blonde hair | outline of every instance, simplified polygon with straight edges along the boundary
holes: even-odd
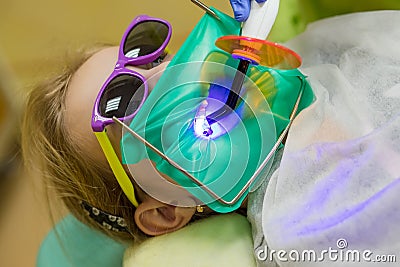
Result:
[[[71,138],[64,127],[65,101],[69,82],[72,76],[83,63],[96,52],[107,46],[102,45],[89,49],[84,49],[68,60],[61,73],[45,80],[35,86],[28,95],[22,125],[22,149],[24,159],[27,169],[37,169],[44,180],[45,188],[54,187],[57,194],[72,214],[82,222],[118,240],[142,241],[146,236],[137,227],[134,221],[134,207],[123,193],[115,178],[109,166],[103,166],[88,157]],[[97,208],[108,213],[124,218],[130,233],[107,230],[87,215],[81,205],[82,200]]]

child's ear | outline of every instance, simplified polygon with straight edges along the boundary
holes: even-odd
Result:
[[[161,235],[166,233],[173,232],[183,227],[190,221],[196,210],[196,207],[178,207],[169,205],[158,201],[149,197],[142,201],[136,209],[134,218],[138,228],[146,234],[153,236]]]

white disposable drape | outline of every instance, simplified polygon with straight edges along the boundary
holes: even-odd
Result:
[[[259,243],[254,245],[256,253],[263,249],[264,254],[282,250],[280,257],[275,253],[275,261],[281,266],[366,266],[366,261],[379,260],[379,256],[398,255],[396,260],[400,261],[400,123],[400,27],[400,11],[381,11],[354,14],[330,18],[311,24],[305,32],[287,44],[304,58],[302,72],[307,75],[317,100],[296,118],[290,131],[279,167],[271,176],[266,190],[262,208],[262,226],[265,240],[260,239],[260,232],[254,232]],[[253,225],[259,224],[256,205],[264,195],[259,191],[252,196],[249,209]],[[309,254],[315,251],[316,257],[301,259],[304,251]],[[332,257],[323,250],[337,251]],[[260,261],[268,266],[269,261]]]

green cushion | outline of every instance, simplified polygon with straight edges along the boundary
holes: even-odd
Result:
[[[97,267],[122,266],[122,260],[126,245],[117,242],[103,234],[84,225],[71,215],[68,215],[50,231],[42,243],[37,258],[37,267],[93,267]]]

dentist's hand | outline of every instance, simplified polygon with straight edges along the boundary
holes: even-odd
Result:
[[[250,11],[250,5],[251,1],[255,1],[259,3],[265,2],[268,0],[230,0],[231,5],[234,12],[234,16],[237,21],[241,22],[246,21],[249,15]]]

